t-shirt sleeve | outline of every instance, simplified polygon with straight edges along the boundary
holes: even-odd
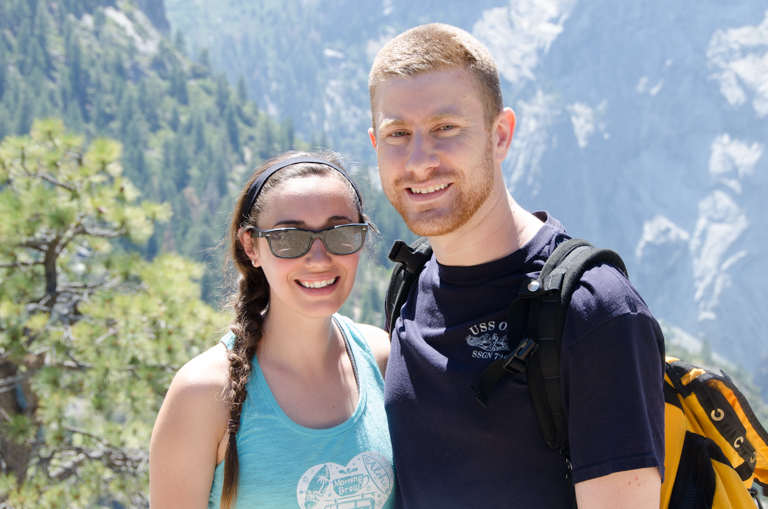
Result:
[[[563,400],[568,422],[573,479],[576,483],[622,471],[651,467],[658,468],[663,478],[664,454],[664,411],[663,388],[664,345],[661,330],[637,292],[622,275],[612,268],[602,266],[588,271],[574,295],[566,319],[561,358]]]

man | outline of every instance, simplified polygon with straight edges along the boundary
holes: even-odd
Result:
[[[450,26],[435,24],[414,28],[393,39],[376,55],[369,81],[373,121],[369,134],[376,151],[383,188],[411,230],[430,239],[434,254],[413,286],[394,329],[386,382],[386,402],[398,479],[397,508],[568,508],[572,504],[566,464],[560,453],[545,446],[531,402],[524,375],[504,377],[491,393],[487,410],[473,400],[471,389],[489,363],[510,351],[506,339],[506,310],[518,293],[521,279],[536,275],[556,245],[567,237],[560,223],[543,212],[532,214],[522,209],[505,190],[501,165],[509,150],[515,126],[515,113],[503,105],[497,68],[488,51],[468,33]],[[586,272],[569,308],[561,351],[562,395],[568,419],[573,480],[579,508],[657,508],[664,461],[663,341],[660,329],[637,292],[615,268],[602,264]]]

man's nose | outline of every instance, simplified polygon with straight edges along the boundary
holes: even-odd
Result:
[[[427,135],[415,133],[412,136],[410,149],[406,163],[406,170],[417,175],[422,176],[434,168],[439,167],[439,158],[435,148],[433,140]]]

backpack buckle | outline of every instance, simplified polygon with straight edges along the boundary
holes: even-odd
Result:
[[[396,263],[402,263],[406,265],[406,270],[412,274],[417,273],[424,264],[428,261],[431,256],[425,253],[412,248],[402,240],[398,240],[393,243],[387,258]]]
[[[525,338],[517,347],[513,353],[509,356],[504,364],[504,369],[514,375],[518,375],[526,369],[528,363],[533,355],[537,350],[539,346],[536,342],[529,338]]]

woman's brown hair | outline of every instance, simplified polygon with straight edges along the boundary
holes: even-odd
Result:
[[[234,318],[229,327],[236,338],[232,349],[228,351],[229,366],[228,385],[225,396],[230,406],[230,418],[227,431],[229,435],[224,462],[224,476],[220,509],[230,509],[236,503],[239,477],[239,461],[236,438],[240,425],[242,408],[247,396],[247,385],[252,366],[252,362],[263,335],[264,313],[269,307],[269,285],[262,268],[254,266],[238,238],[240,228],[256,224],[273,190],[281,183],[291,179],[315,175],[328,175],[345,182],[359,215],[358,222],[369,222],[363,212],[361,200],[350,182],[339,172],[324,164],[303,162],[287,166],[268,178],[251,210],[244,210],[247,205],[247,194],[252,183],[269,167],[286,159],[302,156],[321,158],[343,169],[339,156],[331,151],[317,152],[288,152],[263,163],[254,173],[244,186],[234,208],[228,235],[228,259],[236,269],[237,289],[229,299],[229,305],[234,313]]]

